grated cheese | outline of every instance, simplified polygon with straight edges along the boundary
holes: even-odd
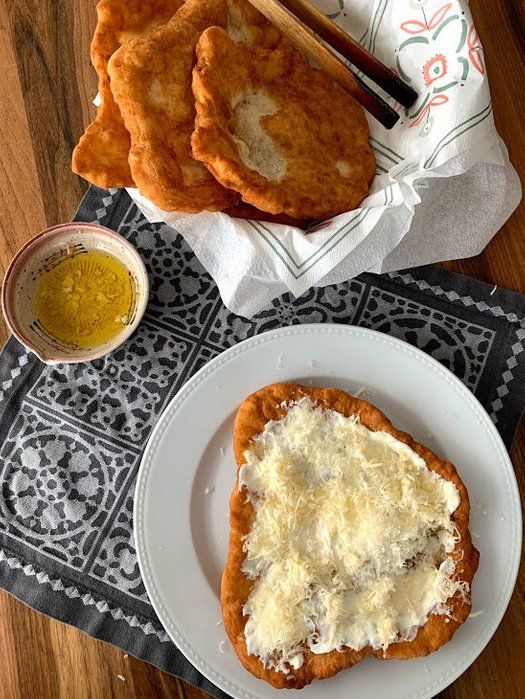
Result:
[[[302,666],[305,647],[318,654],[346,646],[358,650],[369,644],[375,649],[385,648],[394,641],[412,640],[431,612],[447,614],[446,600],[457,592],[467,594],[468,585],[451,579],[455,569],[451,555],[458,538],[451,516],[461,500],[455,485],[428,469],[423,459],[410,448],[385,432],[374,432],[361,425],[356,415],[351,418],[317,407],[308,397],[290,405],[283,420],[269,422],[247,451],[239,475],[239,488],[245,488],[255,511],[254,523],[244,542],[246,555],[242,571],[255,582],[243,610],[248,619],[244,630],[248,652],[261,658],[264,665],[285,673]]]

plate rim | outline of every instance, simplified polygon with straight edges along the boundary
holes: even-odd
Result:
[[[184,403],[203,380],[217,371],[220,367],[251,347],[282,337],[299,334],[330,334],[365,337],[413,356],[416,361],[421,361],[450,384],[464,396],[476,415],[487,425],[490,439],[506,464],[507,470],[505,481],[511,496],[510,511],[516,519],[516,527],[512,534],[511,549],[516,551],[515,557],[510,562],[505,585],[500,592],[496,610],[488,627],[490,631],[483,645],[478,649],[475,640],[463,656],[430,685],[407,696],[413,699],[430,697],[447,687],[469,668],[486,647],[498,628],[507,609],[514,590],[520,565],[522,545],[522,515],[519,489],[512,461],[502,438],[487,412],[473,392],[465,386],[461,380],[434,358],[403,340],[369,328],[333,323],[304,323],[273,329],[245,339],[223,351],[193,374],[163,410],[148,440],[141,459],[134,491],[133,514],[133,530],[140,573],[150,602],[163,628],[180,651],[204,676],[222,690],[242,699],[260,699],[263,694],[251,694],[214,668],[184,639],[170,613],[164,605],[151,572],[144,527],[145,503],[144,497],[156,449]]]

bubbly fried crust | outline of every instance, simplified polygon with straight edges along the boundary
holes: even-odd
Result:
[[[241,571],[244,560],[243,539],[250,531],[254,515],[253,508],[244,491],[239,491],[237,478],[230,500],[230,533],[229,554],[222,580],[221,597],[224,626],[240,660],[247,670],[277,688],[300,688],[316,679],[327,678],[357,663],[369,653],[381,658],[408,658],[425,655],[436,650],[450,639],[470,613],[471,604],[458,594],[446,601],[451,608],[450,617],[431,615],[412,642],[393,643],[384,651],[375,651],[369,646],[357,652],[347,648],[323,654],[315,654],[305,648],[303,666],[287,675],[265,667],[259,658],[247,652],[244,634],[246,619],[242,611],[254,584]],[[339,389],[309,387],[291,383],[278,383],[263,388],[246,398],[237,412],[234,429],[234,449],[238,470],[245,461],[244,454],[256,436],[262,432],[267,422],[281,419],[286,411],[285,404],[305,396],[309,397],[318,405],[338,412],[347,417],[358,414],[362,424],[374,431],[385,431],[407,445],[423,458],[429,468],[455,484],[460,494],[460,504],[452,516],[460,537],[452,556],[457,566],[453,578],[471,583],[477,568],[479,554],[473,546],[468,527],[470,506],[466,489],[452,464],[441,460],[427,448],[415,442],[410,435],[396,429],[378,408]]]
[[[98,75],[98,86],[101,102],[94,121],[90,124],[73,152],[72,163],[73,171],[93,183],[103,188],[134,186],[128,161],[130,140],[119,110],[113,98],[107,69],[109,59],[116,50],[127,41],[147,33],[169,20],[182,4],[184,0],[101,0],[97,6],[98,20],[91,46],[91,55],[92,63]]]
[[[191,86],[191,78],[196,44],[202,32],[211,25],[227,27],[230,19],[236,33],[250,40],[261,41],[267,36],[278,41],[278,34],[259,13],[242,0],[188,0],[171,21],[146,37],[129,42],[117,51],[110,60],[109,69],[113,93],[131,137],[129,162],[134,182],[144,196],[164,210],[194,213],[204,210],[222,210],[235,204],[239,198],[237,193],[220,185],[201,163],[193,159],[190,146],[190,139],[194,124],[195,110]],[[228,3],[233,8],[229,18]]]
[[[310,67],[297,52],[285,47],[273,50],[234,44],[220,27],[212,27],[203,33],[197,45],[197,64],[192,76],[197,115],[192,142],[193,153],[223,185],[239,192],[244,201],[273,214],[284,213],[297,218],[325,218],[356,208],[367,195],[375,171],[375,160],[368,142],[369,131],[363,110],[347,92],[324,73]],[[246,136],[239,125],[240,112],[255,96],[271,101],[258,118],[266,139],[256,133]]]

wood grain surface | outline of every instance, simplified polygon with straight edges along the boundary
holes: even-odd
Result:
[[[18,248],[39,229],[70,219],[87,185],[70,172],[70,152],[94,111],[90,103],[96,91],[96,79],[89,63],[89,45],[95,21],[94,0],[0,0],[0,266],[3,271]],[[207,695],[164,673],[78,631],[35,613],[2,591],[0,595],[0,697],[84,699],[90,697],[203,697]],[[525,180],[525,125],[522,112],[525,101],[525,4],[520,0],[471,0],[470,5],[485,49],[496,123],[509,148],[511,160]],[[513,699],[525,695],[525,677],[523,668],[525,572],[522,567],[518,584],[503,622],[481,657],[442,695],[450,699]],[[479,257],[447,263],[446,267],[504,287],[525,292],[525,206],[521,206]],[[523,496],[525,492],[525,430],[522,424],[511,453]],[[3,322],[0,328],[0,342],[8,338]]]

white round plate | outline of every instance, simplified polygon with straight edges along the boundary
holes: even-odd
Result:
[[[365,386],[363,397],[381,408],[397,427],[407,431],[438,454],[454,463],[469,492],[472,506],[471,529],[481,557],[472,592],[474,616],[468,619],[450,642],[431,656],[412,660],[383,662],[370,658],[328,680],[315,682],[301,691],[301,698],[340,699],[354,696],[362,699],[431,697],[455,680],[479,655],[495,631],[507,607],[517,575],[521,546],[521,513],[515,476],[506,450],[490,418],[470,391],[439,363],[405,343],[373,331],[348,326],[321,324],[294,326],[265,333],[238,344],[208,363],[184,386],[164,412],[151,438],[142,461],[135,496],[135,536],[141,571],[149,597],[165,629],[186,657],[209,679],[236,699],[297,696],[296,690],[276,690],[249,674],[237,659],[221,623],[220,582],[228,545],[228,498],[234,482],[235,466],[231,443],[234,414],[245,396],[268,384],[287,380],[345,389],[354,393]]]

